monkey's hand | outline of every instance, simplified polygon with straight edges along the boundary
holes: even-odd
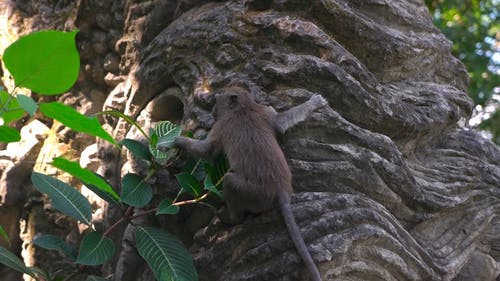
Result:
[[[175,145],[181,148],[185,148],[187,145],[191,140],[191,139],[186,137],[180,136],[176,136],[174,140],[174,145]]]
[[[328,101],[321,95],[319,94],[315,94],[309,99],[308,103],[312,104],[315,109],[318,109],[327,105],[328,105]]]
[[[286,132],[290,128],[303,121],[309,116],[316,110],[327,105],[328,105],[328,101],[318,94],[315,94],[307,101],[297,106],[291,108],[285,112],[279,113],[275,116],[273,126],[277,132],[282,134]]]
[[[216,153],[215,148],[213,141],[208,137],[204,140],[198,140],[186,137],[181,136],[177,136],[174,140],[174,144],[180,148],[184,149],[190,154],[194,155],[195,157],[207,159],[213,157],[213,154]]]

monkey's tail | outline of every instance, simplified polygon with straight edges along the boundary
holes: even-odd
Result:
[[[297,225],[293,214],[291,210],[289,196],[283,191],[278,194],[279,200],[280,209],[289,233],[296,248],[305,264],[312,276],[314,281],[322,281],[320,274],[311,256],[303,239],[299,229]]]

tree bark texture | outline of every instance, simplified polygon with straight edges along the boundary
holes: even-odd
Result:
[[[313,94],[321,94],[330,103],[279,139],[293,173],[294,191],[292,208],[304,238],[324,280],[421,280],[498,281],[500,253],[500,149],[465,126],[474,106],[467,94],[468,77],[463,64],[451,55],[451,44],[434,25],[422,0],[242,0],[209,2],[192,0],[48,1],[11,1],[1,5],[9,26],[0,32],[17,35],[44,28],[81,29],[77,39],[82,61],[82,70],[78,83],[63,99],[86,113],[112,109],[121,111],[139,121],[146,128],[161,120],[179,121],[197,136],[203,135],[214,122],[211,112],[213,98],[208,93],[234,80],[240,80],[250,89],[259,103],[270,105],[280,111],[304,101]],[[278,211],[247,218],[242,224],[230,227],[222,223],[202,206],[184,208],[178,217],[151,220],[177,234],[191,250],[201,280],[214,281],[267,280],[308,280],[308,274],[290,240]],[[115,235],[121,253],[103,271],[114,276],[114,280],[153,280],[152,275],[134,249],[132,231],[128,227]],[[121,157],[107,144],[100,142],[94,161],[99,167],[98,171],[119,186],[118,175],[142,168],[129,157]],[[116,139],[140,136],[122,120],[104,119]],[[167,172],[154,178],[158,197],[175,191],[175,179]],[[2,190],[13,192],[9,184],[9,164],[2,165]],[[117,211],[103,206],[104,226],[121,214]],[[26,212],[21,199],[9,205]],[[70,147],[80,153],[84,145]],[[61,21],[62,10],[68,17]],[[11,185],[24,184],[19,180]]]

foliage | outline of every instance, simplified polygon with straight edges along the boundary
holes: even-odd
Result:
[[[491,132],[493,136],[493,140],[495,143],[500,145],[500,110],[496,110],[490,117],[482,122],[479,126],[480,129],[487,130]]]
[[[146,206],[152,198],[153,194],[152,187],[146,183],[144,178],[139,175],[128,173],[123,177],[122,184],[122,193],[121,195],[122,201],[132,206],[139,207]]]
[[[0,264],[2,264],[18,271],[29,275],[33,277],[36,277],[34,271],[24,265],[24,263],[16,256],[12,253],[10,252],[6,249],[0,246]]]
[[[28,88],[38,93],[48,95],[59,94],[66,91],[73,85],[77,78],[79,71],[80,59],[76,48],[75,37],[78,31],[66,32],[61,32],[49,30],[31,33],[30,35],[22,37],[7,48],[3,55],[3,60],[7,68],[14,78],[16,87],[23,87]]]
[[[37,103],[30,97],[14,93],[20,87],[25,87],[40,94],[56,95],[65,91],[75,83],[79,67],[79,59],[74,40],[77,32],[40,31],[23,37],[7,48],[3,56],[4,62],[14,79],[16,86],[12,93],[0,90],[0,115],[4,125],[0,127],[0,142],[15,142],[20,140],[19,130],[8,126],[26,114],[34,116],[38,109],[47,117],[58,121],[75,131],[102,138],[113,144],[119,149],[125,146],[138,161],[143,161],[148,167],[148,175],[128,174],[123,177],[121,195],[117,194],[109,183],[103,178],[91,171],[83,168],[78,163],[59,157],[54,158],[51,165],[77,178],[98,196],[107,201],[126,209],[122,217],[103,233],[91,232],[86,234],[77,248],[69,244],[59,237],[49,234],[41,235],[32,241],[38,247],[63,253],[66,258],[80,265],[79,270],[85,267],[105,264],[115,253],[115,243],[107,237],[121,223],[130,223],[133,218],[149,214],[164,215],[173,215],[179,213],[179,207],[186,204],[195,204],[214,194],[222,198],[219,190],[224,176],[228,171],[227,160],[210,163],[197,159],[187,161],[183,171],[176,176],[180,188],[176,199],[164,198],[158,206],[134,215],[134,207],[146,208],[153,197],[152,187],[147,182],[158,170],[167,168],[180,154],[174,146],[174,139],[181,134],[181,127],[168,121],[159,122],[148,135],[134,120],[120,112],[108,111],[99,113],[121,118],[139,129],[148,143],[127,139],[117,142],[104,130],[96,117],[83,115],[71,107],[58,102]],[[138,251],[148,263],[159,280],[197,280],[197,274],[192,259],[184,245],[175,237],[161,229],[151,227],[135,226],[136,244]],[[41,173],[33,172],[31,178],[33,184],[37,190],[45,194],[51,199],[53,207],[62,213],[95,229],[92,224],[92,208],[89,201],[77,189],[58,179]],[[53,276],[41,269],[26,267],[21,260],[4,248],[0,247],[0,263],[21,272],[50,281],[62,280],[61,276]],[[184,193],[194,199],[178,201],[179,195]],[[106,280],[100,276],[88,275],[87,280]],[[0,226],[0,236],[8,240],[6,232]]]
[[[144,227],[138,226],[135,230],[135,236],[139,253],[147,262],[152,269],[158,281],[159,280],[171,280],[182,281],[199,280],[196,271],[192,270],[194,266],[192,259],[182,243],[174,236],[161,229],[152,227]]]
[[[37,190],[48,195],[52,200],[52,204],[54,208],[71,217],[90,226],[92,217],[92,210],[90,204],[86,198],[74,188],[57,179],[34,171],[31,178],[32,182]]]
[[[57,168],[66,172],[79,179],[87,186],[95,187],[100,191],[94,193],[100,196],[104,193],[106,193],[113,198],[111,201],[119,200],[119,196],[112,188],[103,178],[88,170],[80,167],[79,163],[70,161],[61,157],[57,157],[53,159],[52,165]],[[110,202],[107,196],[103,196],[106,201]]]
[[[19,102],[11,96],[8,92],[4,91],[0,91],[0,105],[2,105],[2,114],[1,116],[4,122],[4,124],[9,125],[11,122],[16,120],[20,118],[24,115],[24,112],[22,108],[20,108]]]
[[[114,244],[112,240],[96,232],[91,232],[84,236],[80,245],[79,253],[77,258],[76,263],[87,265],[99,265],[104,263],[108,260],[114,255],[115,249]]]
[[[19,131],[13,128],[6,126],[0,126],[0,138],[2,142],[16,142],[20,140],[21,138]]]
[[[80,113],[71,107],[58,102],[51,102],[49,103],[44,103],[40,104],[40,111],[46,115],[46,116],[57,120],[66,126],[76,131],[85,133],[102,138],[114,144],[117,144],[114,140],[101,126],[97,118],[95,117],[88,117]]]
[[[7,233],[0,224],[0,236],[6,241],[10,244],[10,240]]]
[[[478,127],[492,132],[496,142],[500,145],[500,134],[499,130],[500,124],[499,102],[491,98],[495,95],[500,96],[500,1],[496,0],[425,0],[434,18],[434,22],[453,43],[453,53],[466,65],[470,78],[469,94],[479,110],[483,109],[491,103],[496,103],[496,113],[488,114],[489,119]]]
[[[75,249],[61,238],[57,236],[48,234],[50,235],[43,235],[36,238],[31,242],[37,246],[49,250],[56,250],[62,253],[66,257],[72,260],[76,260],[77,257],[77,253]]]

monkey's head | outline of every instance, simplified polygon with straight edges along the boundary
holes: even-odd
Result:
[[[226,87],[219,90],[215,95],[216,103],[212,111],[213,115],[216,120],[222,118],[225,114],[238,111],[243,109],[250,108],[255,104],[255,102],[250,92],[244,88],[240,87],[232,86],[234,87]]]

